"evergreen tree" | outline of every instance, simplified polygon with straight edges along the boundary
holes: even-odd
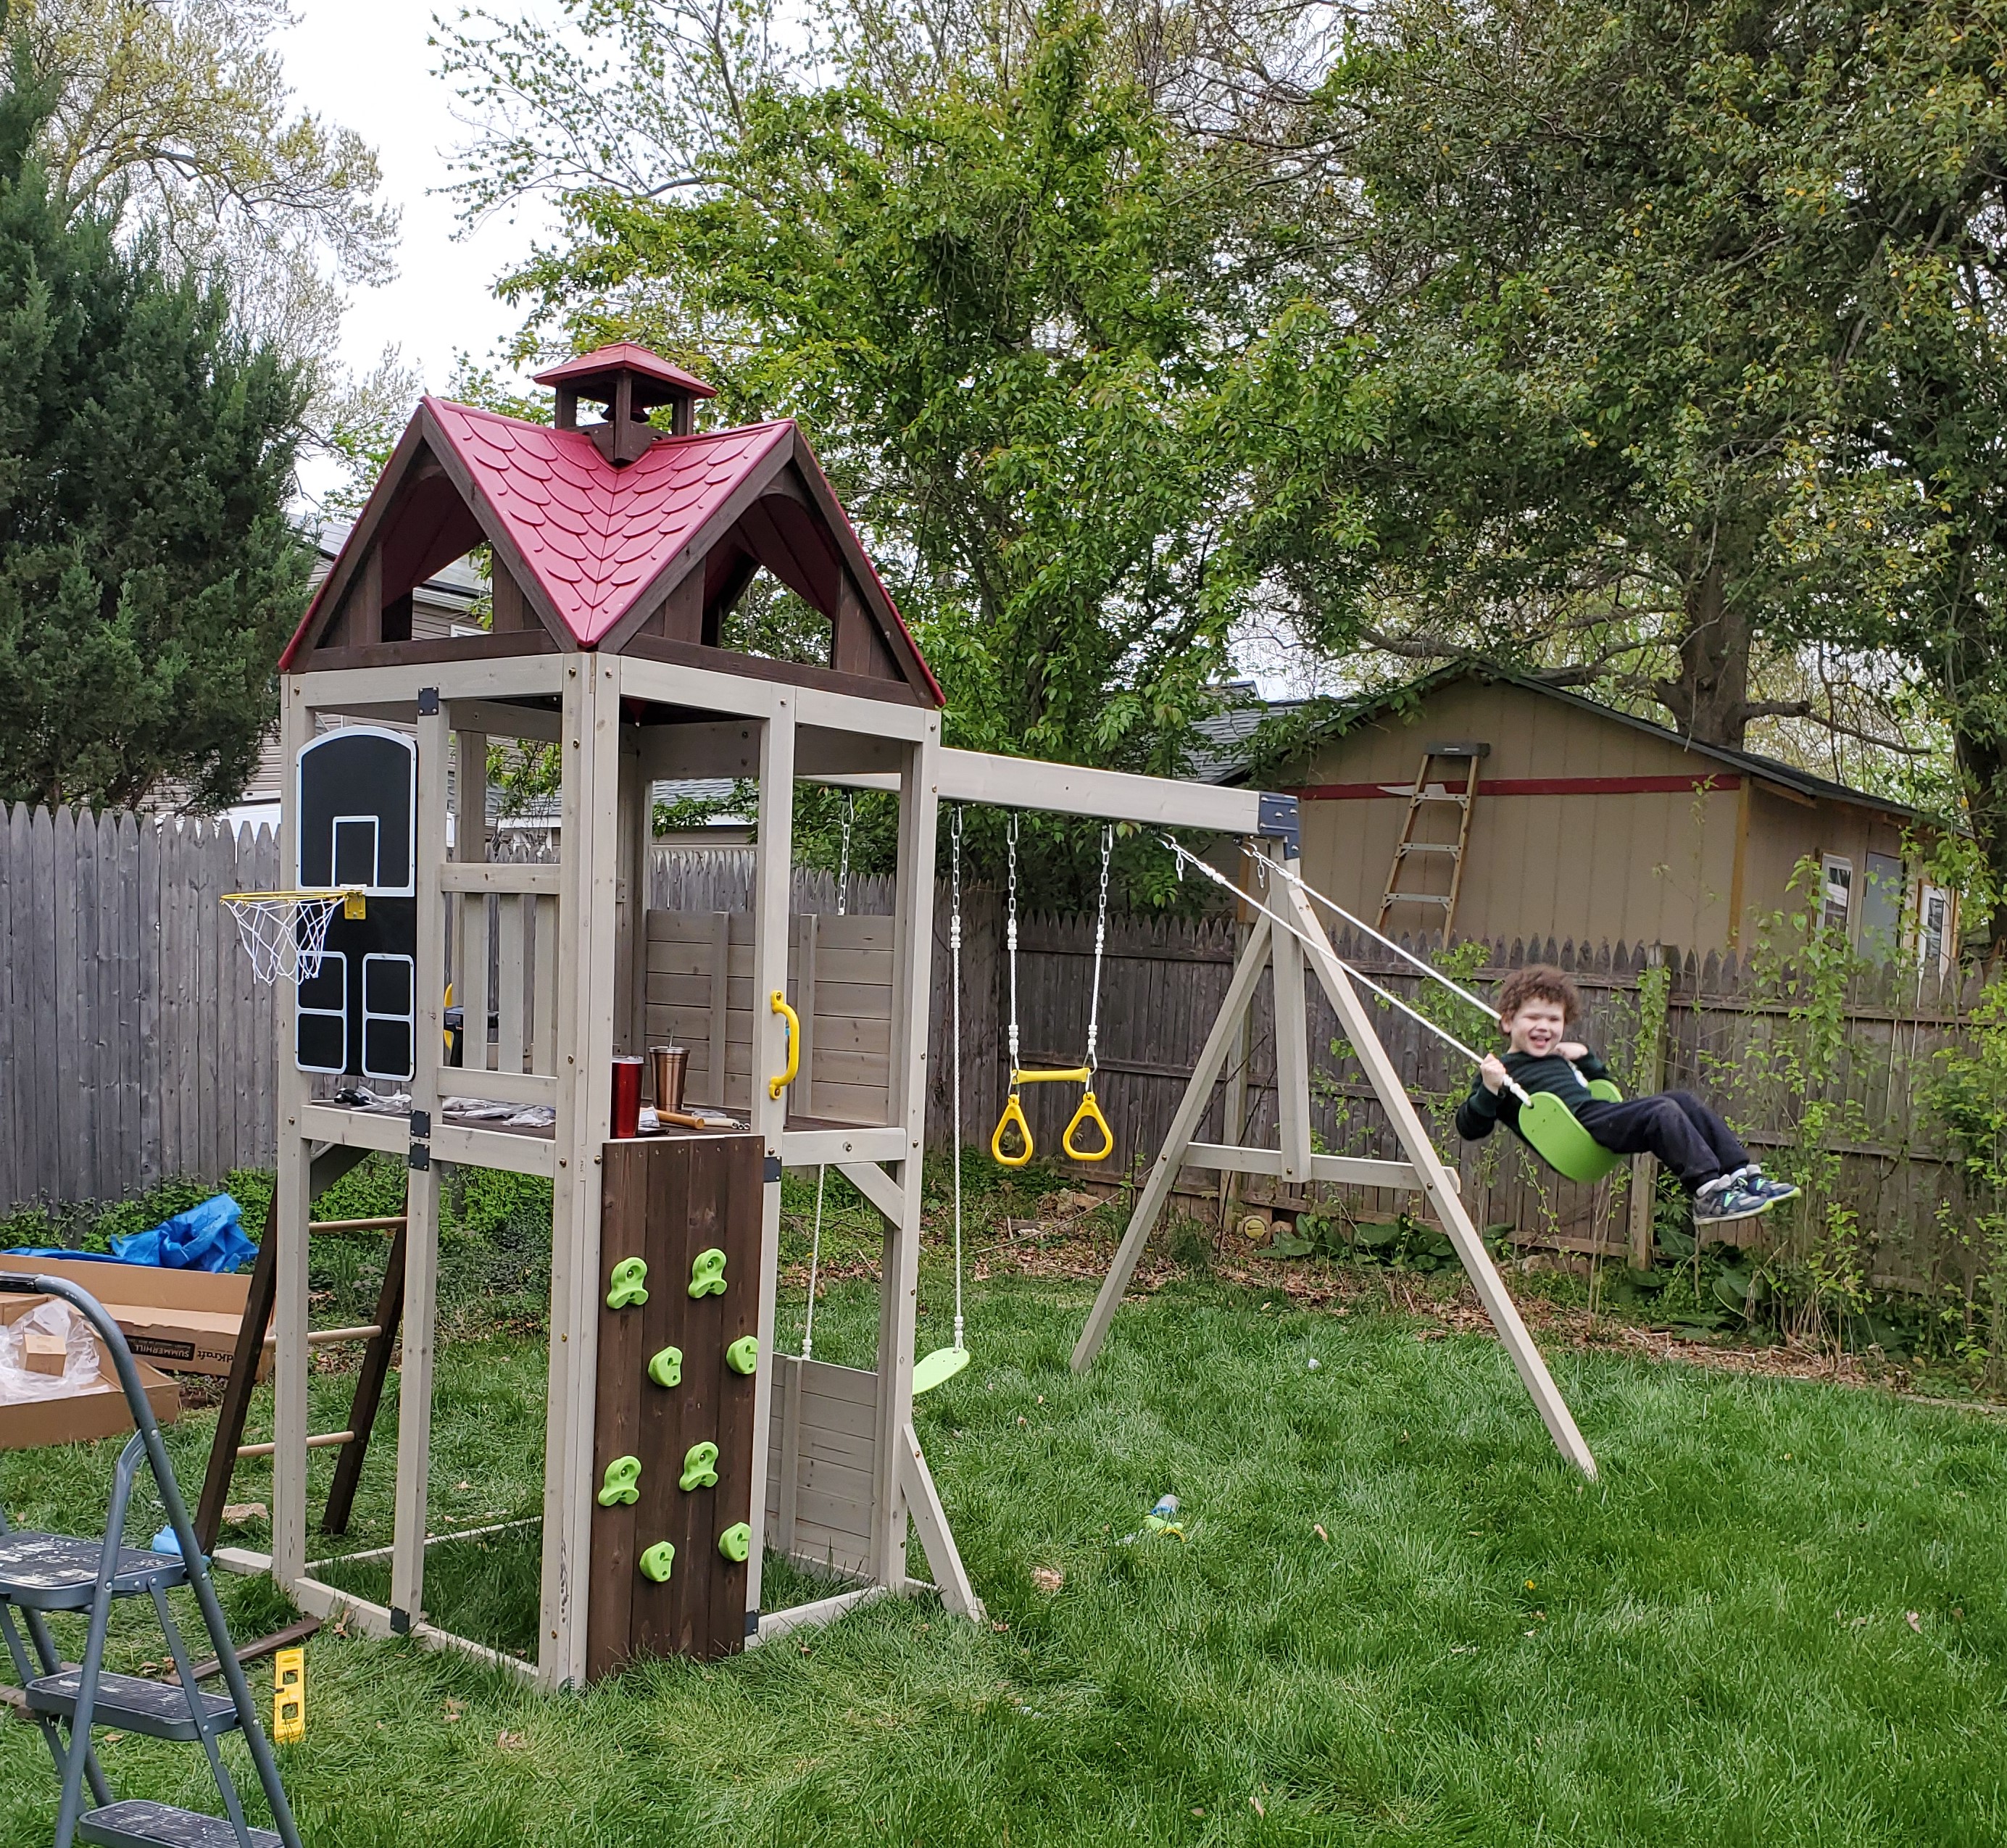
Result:
[[[169,275],[149,238],[121,245],[115,208],[65,213],[33,152],[51,104],[18,40],[0,93],[0,798],[135,805],[167,781],[183,783],[197,805],[222,805],[240,794],[276,712],[274,661],[303,605],[311,554],[285,519],[307,390],[300,370],[238,329],[221,278]]]

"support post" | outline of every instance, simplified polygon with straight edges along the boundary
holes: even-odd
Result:
[[[899,1215],[888,1217],[881,1277],[881,1314],[877,1356],[877,1476],[873,1509],[873,1570],[878,1582],[896,1590],[904,1587],[909,1510],[905,1455],[911,1423],[922,1186],[937,807],[939,717],[929,715],[925,736],[908,752],[901,776],[894,953],[894,1021],[889,1095],[892,1120],[904,1125],[908,1152],[896,1175],[901,1195]]]
[[[429,1510],[429,1451],[435,1354],[439,1177],[425,1140],[413,1137],[410,1160],[425,1163],[407,1172],[404,1305],[391,1596],[393,1626],[404,1631],[421,1620]],[[445,896],[440,880],[446,852],[449,721],[442,707],[418,719],[414,1074],[410,1086],[414,1127],[431,1128],[438,1112],[437,1074],[443,1025]],[[486,983],[479,982],[481,1014],[472,1030],[478,1066],[485,1066]],[[485,956],[485,931],[478,933]]]
[[[1591,1480],[1597,1476],[1595,1462],[1471,1220],[1372,1024],[1301,887],[1286,880],[1276,896],[1278,914],[1292,922],[1306,940],[1311,962],[1389,1121],[1547,1430],[1563,1456]]]
[[[287,1589],[305,1573],[307,1551],[309,1250],[311,1148],[298,1127],[309,1088],[294,1056],[295,1016],[284,988],[275,993],[274,1022],[277,1041],[278,1137],[272,1233],[277,1243],[272,1320],[277,1337],[273,1366],[275,1451],[273,1466],[273,1574],[281,1589]],[[312,718],[297,679],[289,676],[282,682],[281,788],[295,788],[298,753],[311,735]],[[299,827],[295,802],[281,803],[280,883],[297,885]]]
[[[1269,961],[1273,928],[1266,918],[1257,917],[1234,970],[1228,989],[1165,1139],[1072,1356],[1072,1370],[1084,1371],[1098,1353],[1151,1232],[1175,1181],[1185,1151],[1201,1123],[1212,1089],[1242,1018],[1251,1002],[1260,975]]]
[[[750,1083],[752,1127],[763,1138],[766,1171],[771,1177],[763,1187],[757,1333],[762,1356],[774,1354],[781,1200],[779,1157],[790,1095],[770,1096],[769,1081],[787,1067],[786,1025],[771,1010],[771,996],[787,988],[792,880],[792,829],[795,742],[795,706],[788,691],[777,690],[773,711],[760,729],[758,827],[752,920],[755,935]],[[756,1629],[760,1599],[772,1393],[764,1388],[755,1395],[750,1496],[754,1539],[748,1564],[746,1597],[749,1623]],[[714,1096],[723,1102],[724,1021],[714,1014],[713,1052],[718,1080]]]
[[[557,958],[557,1111],[555,1131],[552,1271],[538,1680],[546,1691],[584,1683],[598,1308],[601,1151],[609,1130],[614,979],[613,947],[618,752],[618,658],[585,652],[567,661],[562,689],[563,820]]]

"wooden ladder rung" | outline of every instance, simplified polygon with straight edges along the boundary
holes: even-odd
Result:
[[[309,1331],[307,1339],[309,1347],[371,1339],[384,1332],[379,1324],[354,1326]],[[266,1335],[263,1345],[268,1349],[275,1348],[278,1343],[276,1333]]]
[[[305,1447],[309,1449],[345,1446],[355,1441],[353,1430],[312,1435],[305,1439]],[[237,1455],[240,1458],[273,1456],[277,1448],[277,1442],[267,1441],[238,1446]]]
[[[379,1230],[393,1231],[405,1227],[407,1222],[406,1215],[397,1215],[330,1222],[310,1222],[308,1227],[309,1234],[330,1233],[345,1233]]]
[[[1410,841],[1401,844],[1397,851],[1403,855],[1418,853],[1436,853],[1455,855],[1458,850],[1454,843],[1430,843]]]

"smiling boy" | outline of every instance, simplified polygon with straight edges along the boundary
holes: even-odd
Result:
[[[1751,1218],[1798,1194],[1796,1186],[1766,1177],[1720,1115],[1684,1090],[1615,1102],[1591,1096],[1589,1081],[1610,1076],[1603,1061],[1584,1045],[1563,1037],[1582,1010],[1578,991],[1565,972],[1548,965],[1530,965],[1512,972],[1499,993],[1500,1026],[1510,1043],[1504,1056],[1487,1054],[1456,1117],[1457,1130],[1467,1140],[1483,1139],[1501,1120],[1517,1134],[1519,1100],[1504,1088],[1508,1077],[1529,1094],[1546,1092],[1558,1094],[1596,1143],[1618,1154],[1651,1153],[1676,1175],[1691,1197],[1697,1227]]]

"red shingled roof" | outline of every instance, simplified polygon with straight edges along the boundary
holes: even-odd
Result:
[[[467,476],[466,488],[447,488],[498,540],[513,545],[542,599],[581,647],[597,647],[672,566],[676,555],[722,516],[740,490],[793,463],[806,478],[832,543],[908,650],[922,689],[939,705],[943,694],[792,419],[654,441],[635,462],[617,468],[603,457],[587,431],[562,431],[429,396],[407,433],[401,454],[422,437],[451,457]],[[369,542],[373,524],[366,509],[283,654],[280,671],[293,670],[353,549]],[[434,517],[420,523],[420,575],[437,566],[428,551],[469,542]],[[390,485],[395,460],[376,496]]]
[[[619,470],[606,462],[584,432],[561,432],[440,400],[427,399],[427,407],[512,538],[563,621],[582,646],[594,647],[774,446],[791,442],[794,425],[785,421],[655,443],[639,460]]]

